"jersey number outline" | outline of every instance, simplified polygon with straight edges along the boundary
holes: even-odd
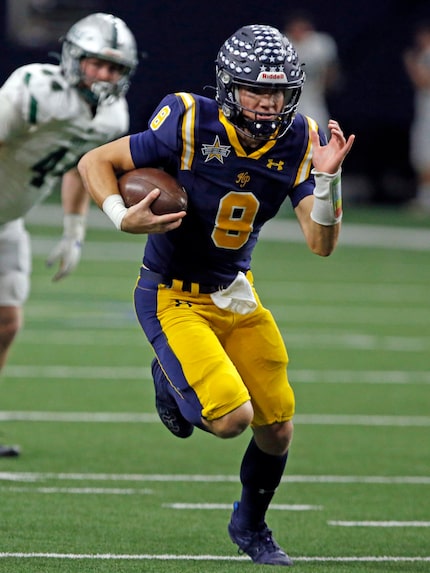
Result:
[[[31,171],[35,173],[35,174],[30,183],[34,187],[38,188],[42,187],[45,179],[48,174],[54,171],[58,163],[62,160],[68,149],[67,147],[59,147],[44,157],[36,163],[31,167]]]
[[[215,220],[215,224],[211,236],[214,243],[217,247],[226,249],[237,250],[241,248],[248,240],[253,228],[253,224],[259,209],[260,203],[253,193],[249,192],[239,193],[234,191],[230,191],[221,199]]]
[[[151,122],[150,127],[153,131],[155,131],[159,129],[170,114],[171,110],[170,106],[166,105],[158,112],[158,113]]]

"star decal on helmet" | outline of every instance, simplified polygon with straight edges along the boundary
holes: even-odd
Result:
[[[217,134],[213,143],[214,144],[202,144],[202,153],[206,158],[205,163],[213,159],[217,159],[221,164],[224,164],[224,159],[227,158],[231,151],[231,146],[227,145],[221,145],[220,140]]]

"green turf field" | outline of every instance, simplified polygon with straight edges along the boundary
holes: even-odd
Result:
[[[18,459],[0,459],[0,571],[6,573],[76,572],[227,573],[268,571],[238,554],[226,531],[233,501],[239,496],[238,470],[250,433],[225,442],[198,431],[188,440],[175,440],[156,418],[149,366],[152,354],[136,321],[131,301],[143,238],[120,234],[112,228],[90,229],[80,269],[63,282],[52,284],[42,256],[54,243],[58,228],[32,225],[35,250],[32,294],[26,307],[26,324],[15,345],[0,383],[0,442],[19,443],[24,451]],[[295,560],[297,572],[340,573],[424,572],[430,570],[430,305],[430,245],[404,249],[395,231],[390,247],[342,245],[328,260],[313,256],[302,243],[263,240],[256,249],[253,269],[259,294],[277,318],[290,353],[290,378],[297,397],[296,434],[285,476],[267,518],[277,540]],[[390,221],[408,230],[398,213]]]

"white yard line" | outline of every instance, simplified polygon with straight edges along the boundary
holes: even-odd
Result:
[[[371,247],[372,248],[379,247],[392,249],[419,250],[430,250],[430,229],[409,227],[385,226],[349,223],[346,219],[342,224],[341,239],[342,245]],[[266,224],[261,233],[261,238],[270,241],[283,241],[304,243],[304,238],[295,218],[290,219],[279,216]],[[60,206],[45,203],[32,210],[27,217],[27,223],[35,225],[49,225],[61,227],[62,215]],[[112,229],[112,242],[114,243],[115,230],[112,224],[104,214],[95,207],[91,207],[88,219],[88,227],[96,229]],[[116,243],[116,247],[121,248],[126,256],[128,253],[124,246]],[[130,244],[137,246],[137,241],[130,240]],[[106,252],[106,246],[100,245]]]
[[[421,228],[408,228],[384,226],[364,224],[353,224],[346,221],[342,224],[341,236],[339,244],[343,246],[357,246],[375,248],[379,247],[383,248],[426,251],[430,249],[430,230]],[[263,229],[261,235],[261,239],[276,241],[303,242],[303,236],[294,221],[284,220],[279,218],[269,222]]]
[[[151,379],[151,372],[149,367],[85,366],[71,366],[19,365],[7,364],[2,374],[2,378],[24,378],[28,380],[41,378],[47,380],[71,379],[124,380],[136,380]],[[289,369],[289,377],[293,382],[308,383],[337,383],[380,384],[430,384],[430,371],[403,371],[395,370],[391,371],[365,370],[333,370]]]
[[[53,329],[41,338],[40,331],[24,331],[21,336],[21,343],[30,346],[44,346],[48,345],[69,347],[73,345],[81,347],[86,346],[98,347],[103,346],[124,346],[142,348],[142,342],[140,337],[134,336],[135,330],[123,331],[125,337],[115,338],[117,331],[114,327],[120,323],[126,327],[135,326],[135,317],[131,313],[130,306],[126,303],[121,307],[115,309],[103,307],[88,316],[82,308],[80,312],[81,327],[85,329],[87,324],[94,323],[101,317],[99,321],[100,330],[88,332],[80,330],[70,330],[63,336],[64,329]],[[355,332],[333,334],[325,332],[299,333],[292,333],[289,329],[281,327],[281,331],[290,346],[296,348],[306,348],[309,344],[318,349],[377,350],[387,352],[403,353],[424,352],[430,351],[430,337],[424,335],[427,323],[422,326],[423,334],[419,336],[394,336],[378,335]],[[364,322],[369,320],[370,315],[354,316],[350,313],[349,318],[351,330],[358,330]],[[311,322],[323,324],[327,320],[325,315],[331,313],[329,308],[322,312],[315,313]],[[397,325],[403,325],[412,325],[414,317],[397,317]],[[384,324],[384,319],[382,315],[378,318],[373,315],[373,324]],[[36,317],[38,312],[35,304],[29,312],[29,316]],[[277,310],[273,304],[271,309],[278,314],[278,321],[282,322],[281,310]],[[336,318],[337,326],[346,321],[346,316]],[[56,310],[53,304],[50,308],[51,317]],[[422,321],[426,320],[425,314],[421,314]],[[309,318],[301,323],[310,322]],[[77,320],[76,315],[71,320]],[[295,312],[299,311],[296,305]],[[69,319],[64,318],[64,323]]]
[[[41,481],[98,481],[103,482],[107,481],[120,482],[160,482],[209,483],[238,483],[240,478],[236,475],[163,474],[122,474],[100,473],[64,473],[42,472],[8,472],[0,472],[0,480],[5,481],[35,483]],[[283,477],[282,483],[332,484],[364,484],[387,485],[430,485],[430,476],[368,476],[346,475],[288,475]]]
[[[135,413],[125,412],[121,413],[111,412],[62,412],[40,411],[0,411],[0,421],[48,422],[65,423],[159,423],[158,414],[152,413]],[[294,420],[297,425],[329,425],[410,427],[430,427],[430,416],[397,416],[383,415],[305,414],[296,414]]]
[[[232,503],[163,503],[161,507],[179,510],[227,510],[231,511],[232,507]],[[269,509],[280,511],[310,511],[323,509],[323,506],[318,505],[296,504],[271,504]]]
[[[52,379],[56,380],[61,379],[111,379],[115,380],[146,379],[151,379],[150,367],[120,367],[110,366],[106,367],[96,366],[64,366],[60,365],[56,366],[25,365],[11,365],[7,364],[1,377],[21,378],[30,379],[35,378]]]
[[[138,561],[152,560],[171,561],[245,561],[250,562],[250,558],[245,556],[202,555],[154,554],[79,554],[67,553],[13,552],[0,552],[0,558],[35,559],[33,558],[48,559],[79,560],[95,560]],[[363,562],[370,563],[374,562],[399,563],[409,563],[430,562],[430,556],[385,556],[340,556],[336,557],[314,556],[310,557],[306,556],[294,556],[292,557],[295,562],[307,562],[358,563]]]
[[[5,491],[13,493],[30,493],[53,494],[75,494],[82,495],[80,494],[99,495],[150,495],[154,492],[149,489],[125,488],[70,488],[48,487],[27,487],[5,486],[0,487],[0,491]]]
[[[430,527],[430,521],[327,521],[328,524],[333,526],[352,527],[381,527],[385,528],[398,527]]]

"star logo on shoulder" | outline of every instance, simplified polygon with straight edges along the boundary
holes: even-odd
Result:
[[[202,153],[205,157],[205,163],[213,159],[217,159],[221,164],[224,164],[224,159],[227,158],[231,150],[231,146],[227,145],[220,145],[220,140],[218,134],[215,139],[213,144],[202,144]]]

